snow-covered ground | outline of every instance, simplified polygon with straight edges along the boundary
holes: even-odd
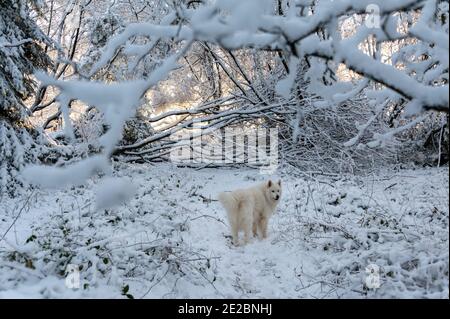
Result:
[[[448,298],[449,240],[449,203],[448,168],[431,168],[412,170],[387,170],[372,176],[359,177],[306,179],[292,171],[281,173],[283,181],[283,197],[276,213],[270,222],[268,239],[261,241],[254,239],[248,246],[232,247],[225,212],[215,200],[217,192],[250,185],[267,177],[249,169],[207,169],[177,168],[171,164],[137,165],[120,164],[115,167],[115,175],[129,178],[130,191],[136,186],[137,192],[131,201],[111,209],[97,209],[94,192],[101,178],[92,179],[85,187],[74,187],[56,191],[38,190],[0,203],[0,238],[7,232],[5,239],[0,242],[0,297],[35,298],[72,298],[76,297],[133,298],[429,298]],[[67,288],[66,274],[69,263],[80,268],[80,289]],[[372,275],[379,279],[379,289],[366,287]],[[365,269],[372,264],[379,268],[379,273],[369,274]],[[76,273],[70,273],[67,278],[76,278]]]

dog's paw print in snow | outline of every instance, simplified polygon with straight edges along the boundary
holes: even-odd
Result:
[[[266,258],[265,258],[261,261],[262,265],[262,266],[260,270],[260,275],[267,276],[274,276],[275,278],[279,278],[281,277],[279,273],[277,272],[276,268],[277,264],[273,261]]]
[[[235,247],[232,242],[232,236],[230,235],[222,234],[226,242],[226,247],[227,245],[230,249],[231,248]]]

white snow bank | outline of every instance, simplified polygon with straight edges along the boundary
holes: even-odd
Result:
[[[126,178],[104,178],[101,182],[96,192],[96,205],[97,209],[101,209],[108,208],[124,203],[130,199],[136,192],[136,188],[133,184],[131,180]]]

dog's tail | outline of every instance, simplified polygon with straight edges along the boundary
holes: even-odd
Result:
[[[233,197],[231,192],[222,192],[218,194],[218,199],[227,212],[230,212],[235,211],[238,205],[238,203],[234,197]]]

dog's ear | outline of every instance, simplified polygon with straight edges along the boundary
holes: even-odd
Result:
[[[281,185],[281,179],[279,179],[278,184],[280,187]]]
[[[270,187],[272,186],[272,182],[270,179],[267,184],[267,187],[271,188]]]

